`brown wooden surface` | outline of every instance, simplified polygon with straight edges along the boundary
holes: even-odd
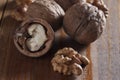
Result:
[[[9,15],[14,4],[11,0],[0,0],[0,80],[120,80],[120,5],[120,0],[104,0],[108,7],[109,7],[110,11],[109,17],[107,22],[107,26],[104,32],[100,38],[89,46],[86,46],[80,45],[69,38],[65,36],[64,32],[61,30],[57,32],[56,33],[56,39],[54,44],[52,48],[48,53],[48,54],[39,58],[30,58],[23,55],[18,51],[14,45],[13,40],[13,35],[15,30],[19,25],[19,23],[10,17],[9,16]],[[80,52],[85,52],[80,54],[86,55],[89,58],[91,62],[85,69],[83,74],[79,76],[64,76],[58,73],[54,72],[53,71],[51,66],[50,61],[56,51],[61,48],[68,46],[72,47]],[[87,49],[84,48],[88,47],[87,48]]]

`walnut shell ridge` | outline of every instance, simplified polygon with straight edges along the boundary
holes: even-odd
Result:
[[[103,31],[106,25],[106,18],[104,12],[97,7],[89,3],[78,3],[72,6],[72,7],[68,9],[65,15],[63,23],[64,29],[67,34],[75,40],[81,44],[89,44],[93,42],[97,39],[99,38]]]

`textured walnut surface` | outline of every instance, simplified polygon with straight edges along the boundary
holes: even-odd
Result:
[[[66,12],[67,10],[68,9],[73,5],[79,2],[86,1],[84,0],[55,0]]]
[[[19,5],[26,6],[34,2],[36,0],[15,0],[18,6]]]
[[[69,9],[67,11],[64,18],[64,28],[66,32],[69,35],[77,41],[82,44],[88,44],[94,41],[98,38],[99,38],[104,29],[106,25],[106,18],[104,12],[105,11],[103,11],[96,6],[89,3],[78,3],[74,5]]]
[[[65,75],[69,75],[73,74],[74,75],[78,75],[82,74],[83,70],[83,68],[87,67],[85,66],[89,64],[89,60],[84,56],[81,56],[78,52],[71,48],[66,48],[68,47],[64,48],[60,50],[58,50],[58,51],[55,55],[51,62],[53,67],[54,72],[55,71],[59,71],[57,72],[61,73]]]
[[[24,9],[26,9],[26,7],[22,6],[17,5],[19,6],[15,9],[13,16],[17,19],[20,20],[24,21],[23,20],[31,18],[37,18],[46,20],[50,25],[51,23],[51,26],[55,29],[53,30],[57,30],[60,26],[61,27],[64,14],[65,14],[64,11],[55,1],[51,0],[35,0],[35,1],[28,5],[27,4],[27,8],[26,12]]]

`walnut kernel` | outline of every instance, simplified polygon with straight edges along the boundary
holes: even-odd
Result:
[[[42,46],[45,42],[47,40],[47,36],[46,35],[45,30],[42,25],[38,24],[32,24],[28,29],[28,33],[31,37],[32,38],[28,38],[26,42],[26,44],[29,50],[32,51],[37,51],[41,48],[39,47],[43,47]]]
[[[83,67],[84,69],[86,65],[87,66],[89,64],[89,60],[85,57],[84,59],[83,56],[78,53],[78,52],[71,48],[64,48],[57,51],[59,52],[56,53],[54,57],[51,61],[53,68],[54,71],[58,71],[59,73],[63,73],[65,75],[72,75],[70,74],[78,75],[82,74],[83,70]],[[83,64],[84,66],[82,66]]]

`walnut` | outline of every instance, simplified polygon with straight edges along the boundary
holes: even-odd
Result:
[[[14,41],[15,45],[20,52],[25,55],[31,57],[39,57],[47,53],[50,49],[53,43],[54,39],[54,32],[50,25],[51,24],[49,24],[45,21],[41,19],[31,19],[27,20],[23,21],[24,22],[20,25],[21,26],[17,28],[14,35]]]
[[[82,74],[83,70],[83,68],[89,64],[89,60],[84,56],[81,55],[76,51],[72,48],[65,48],[58,50],[54,57],[51,61],[53,68],[54,71],[58,71],[59,73],[63,73],[65,75],[72,75],[70,74],[78,75]]]
[[[98,7],[98,9],[102,10],[103,11],[106,18],[108,17],[108,12],[109,14],[108,10],[109,11],[107,7],[103,1],[104,0],[94,0],[92,4]]]
[[[80,2],[81,3],[82,2],[86,2],[86,0],[55,0],[64,10],[65,11],[66,11],[73,5]]]
[[[79,64],[75,63],[72,65],[71,64],[71,69],[73,74],[78,75],[82,74],[83,70],[81,66]]]
[[[35,18],[42,19],[49,23],[52,27],[55,31],[56,30],[58,29],[62,26],[63,18],[64,14],[65,16],[64,10],[53,0],[36,0],[28,4],[25,3],[28,3],[23,1],[25,0],[20,1],[22,0],[18,0],[18,4],[25,4],[21,6],[22,5],[18,5],[17,8],[15,8],[12,14],[12,17],[19,21],[23,21],[27,19],[32,18],[32,19]],[[28,1],[30,0],[26,0],[24,1]]]
[[[108,14],[108,10],[106,6],[105,5],[102,0],[98,1],[99,0],[94,0],[94,2],[92,3],[82,2],[84,3],[78,3],[74,5],[66,11],[66,13],[64,17],[63,26],[66,33],[72,38],[81,44],[89,44],[93,42],[99,38],[104,30],[106,26],[106,21]]]
[[[22,6],[27,5],[28,5],[34,2],[36,0],[15,0],[18,6],[19,5],[24,5]]]

